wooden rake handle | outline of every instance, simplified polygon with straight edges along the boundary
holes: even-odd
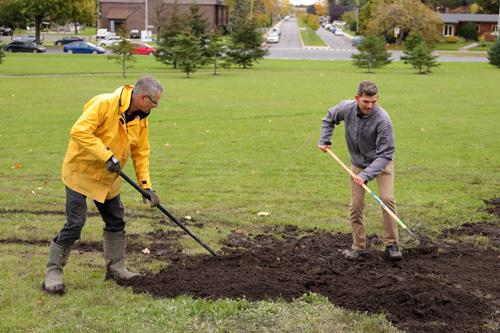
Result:
[[[372,191],[365,185],[367,184],[362,184],[362,188],[373,197],[390,216],[404,229],[412,236],[414,236],[414,234],[396,214],[388,208],[382,200]],[[352,177],[356,177],[356,174],[341,161],[330,149],[326,148],[326,152]]]

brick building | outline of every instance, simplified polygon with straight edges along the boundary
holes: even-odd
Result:
[[[145,30],[146,22],[146,5],[148,9],[147,21],[149,30],[156,34],[158,27],[165,26],[177,1],[179,14],[188,11],[190,5],[194,2],[199,6],[200,10],[209,25],[209,29],[227,26],[228,22],[228,8],[223,0],[155,0],[99,0],[99,28],[106,28],[110,31],[116,32],[120,26],[126,25],[129,30],[135,29],[140,30]]]
[[[469,22],[476,24],[478,36],[490,34],[498,32],[497,27],[499,15],[497,14],[465,14],[445,13],[440,14],[443,24],[443,31],[442,29],[443,36],[456,36],[459,29],[464,25]]]

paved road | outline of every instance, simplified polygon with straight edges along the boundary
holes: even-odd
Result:
[[[285,49],[302,49],[302,44],[301,40],[298,26],[296,18],[291,18],[286,21],[282,21],[279,27],[281,31],[281,35],[279,43],[268,44],[270,50]]]
[[[322,28],[318,29],[318,35],[330,46],[326,47],[303,47],[301,41],[296,18],[291,18],[290,20],[282,22],[280,27],[282,35],[278,44],[268,44],[270,53],[266,58],[275,59],[317,60],[352,60],[351,55],[357,52],[356,48],[352,47],[350,38],[346,36],[336,36],[332,33]],[[486,56],[460,56],[443,53],[438,59],[439,62],[488,62]],[[391,51],[393,61],[399,61],[402,51]]]

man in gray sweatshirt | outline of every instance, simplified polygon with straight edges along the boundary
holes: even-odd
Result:
[[[343,255],[349,259],[357,259],[363,257],[366,253],[366,237],[363,222],[363,212],[365,191],[361,186],[376,178],[380,197],[390,210],[396,213],[396,206],[393,194],[394,170],[394,153],[395,149],[392,123],[387,113],[377,104],[378,98],[378,89],[373,81],[362,81],[359,86],[354,100],[345,100],[329,109],[322,121],[322,130],[318,148],[324,152],[331,147],[331,138],[335,127],[343,121],[345,125],[345,137],[351,160],[351,169],[356,176],[352,179],[351,186],[350,220],[352,228],[353,243],[351,249],[344,250]],[[387,259],[395,261],[402,259],[402,255],[397,246],[398,232],[396,221],[383,210],[384,243],[386,247],[384,254]]]

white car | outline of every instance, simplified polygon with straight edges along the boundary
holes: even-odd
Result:
[[[121,37],[117,36],[109,36],[99,41],[98,45],[102,47],[108,47],[115,44],[119,43],[122,39]]]
[[[275,32],[270,32],[267,37],[267,42],[270,43],[278,43],[280,38],[279,34]]]
[[[96,35],[96,39],[101,39],[106,38],[108,34],[108,30],[106,29],[98,29]]]
[[[343,36],[344,34],[342,29],[341,28],[337,28],[334,33],[334,35],[339,36]]]

